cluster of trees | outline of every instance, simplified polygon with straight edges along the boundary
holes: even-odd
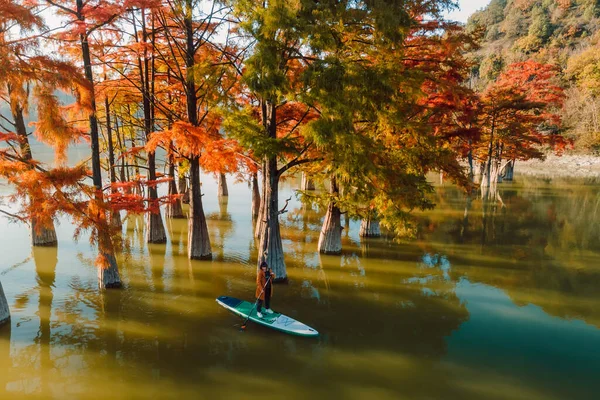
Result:
[[[472,66],[464,56],[475,48],[475,35],[441,17],[453,4],[452,0],[391,2],[326,1],[308,2],[233,0],[108,0],[0,0],[0,100],[9,105],[10,115],[3,115],[0,127],[0,175],[16,188],[12,198],[21,209],[4,213],[31,224],[33,245],[57,245],[53,222],[59,214],[68,215],[78,227],[77,232],[90,231],[92,244],[98,247],[99,286],[104,289],[121,285],[115,253],[120,245],[121,211],[146,214],[146,242],[158,244],[167,240],[160,209],[165,204],[167,218],[185,218],[181,201],[188,201],[188,258],[211,259],[212,252],[202,201],[200,170],[218,175],[220,195],[227,195],[225,173],[252,182],[252,209],[259,246],[258,263],[267,260],[280,281],[287,278],[278,218],[288,207],[279,203],[278,189],[281,178],[295,169],[304,171],[307,190],[311,180],[329,183],[329,191],[318,198],[328,207],[318,246],[322,253],[341,252],[341,214],[363,219],[362,236],[378,235],[379,223],[399,233],[408,229],[410,210],[433,208],[426,173],[437,170],[471,190],[477,177],[486,194],[514,160],[541,156],[540,145],[562,146],[555,109],[563,103],[562,89],[554,84],[556,68],[531,61],[514,64],[480,93],[470,83]],[[29,144],[30,134],[55,148],[56,158],[51,166],[36,160]],[[69,165],[66,154],[71,143],[89,141],[91,172],[87,164]],[[166,175],[157,171],[156,151],[166,155]],[[62,105],[57,96],[60,91],[73,93],[74,104]],[[59,18],[59,26],[48,27],[41,16],[50,13]],[[29,133],[24,119],[30,108],[35,112]],[[159,196],[157,186],[168,184],[168,195]]]
[[[563,121],[563,134],[573,141],[577,151],[597,153],[600,149],[600,129],[598,125],[600,113],[597,89],[600,81],[597,72],[600,35],[600,3],[596,0],[492,0],[488,6],[471,17],[467,25],[469,31],[483,30],[484,39],[480,49],[472,54],[476,64],[473,72],[475,85],[481,90],[491,83],[512,64],[529,60],[557,66],[557,84],[565,89],[565,99],[566,107],[558,113]]]

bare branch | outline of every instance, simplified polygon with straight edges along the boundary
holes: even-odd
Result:
[[[287,208],[290,200],[291,200],[292,197],[289,197],[286,201],[285,205],[282,209],[278,211],[278,215],[279,215],[283,214],[287,212]]]

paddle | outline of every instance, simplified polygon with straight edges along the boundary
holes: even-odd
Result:
[[[268,269],[269,273],[269,277],[268,277],[266,282],[262,289],[262,290],[254,304],[253,308],[252,308],[243,324],[241,325],[240,330],[241,331],[245,331],[247,323],[252,313],[258,304],[258,302],[265,289],[269,282],[272,276],[269,269]]]

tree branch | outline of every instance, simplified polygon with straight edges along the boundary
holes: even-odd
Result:
[[[283,214],[287,212],[287,209],[289,202],[290,201],[292,197],[291,197],[287,199],[286,200],[285,206],[282,209],[278,211],[278,215],[279,215]]]

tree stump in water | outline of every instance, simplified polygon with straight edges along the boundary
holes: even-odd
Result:
[[[203,210],[201,189],[200,182],[199,158],[195,157],[190,168],[190,214],[188,222],[188,259],[212,259],[212,252],[205,214]]]
[[[513,181],[514,177],[514,161],[510,161],[506,166],[504,172],[504,180],[507,181]]]
[[[167,218],[181,219],[185,218],[183,211],[181,198],[167,204],[166,207],[165,211]]]
[[[7,300],[4,293],[1,282],[0,283],[0,326],[1,326],[10,321],[10,313]]]
[[[121,216],[119,211],[113,211],[109,214],[111,214],[111,225],[119,230],[122,230],[122,221]]]
[[[189,204],[190,202],[190,192],[188,187],[187,180],[185,177],[181,176],[179,179],[179,187],[178,192],[183,195],[181,201],[184,204]]]
[[[380,224],[378,218],[368,217],[369,218],[362,219],[359,232],[359,237],[381,237]]]
[[[42,226],[36,218],[33,218],[31,222],[31,230],[32,246],[57,246],[57,237],[53,223],[50,227]]]
[[[182,203],[180,198],[176,198],[176,199],[169,202],[166,206],[165,210],[165,214],[167,218],[173,218],[180,219],[185,218],[182,207]],[[169,162],[169,176],[171,179],[168,184],[168,190],[169,196],[178,196],[178,191],[177,186],[175,182],[175,166],[174,162]],[[181,183],[181,177],[180,179],[180,185]],[[183,179],[185,183],[185,178],[183,178]]]
[[[340,254],[342,249],[341,234],[343,228],[341,224],[341,213],[338,207],[332,202],[330,202],[319,238],[318,247],[319,252],[325,254]],[[335,177],[331,177],[331,182],[330,193],[334,196],[339,195],[339,189]]]
[[[319,237],[318,248],[319,252],[325,254],[340,254],[342,249],[341,235],[343,227],[341,225],[341,212],[334,204],[330,203],[327,211],[322,229]]]
[[[163,224],[162,217],[159,210],[158,212],[148,212],[146,219],[146,243],[166,243],[166,232]]]
[[[302,172],[301,185],[301,190],[308,191],[316,190],[315,189],[315,185],[313,180],[309,178],[308,174],[304,172]]]
[[[228,190],[226,178],[225,174],[221,173],[220,173],[218,177],[218,197],[227,197],[228,195]]]
[[[120,288],[121,284],[120,277],[116,260],[114,254],[104,253],[104,255],[108,262],[108,266],[104,268],[98,268],[98,280],[100,289],[116,288]]]

